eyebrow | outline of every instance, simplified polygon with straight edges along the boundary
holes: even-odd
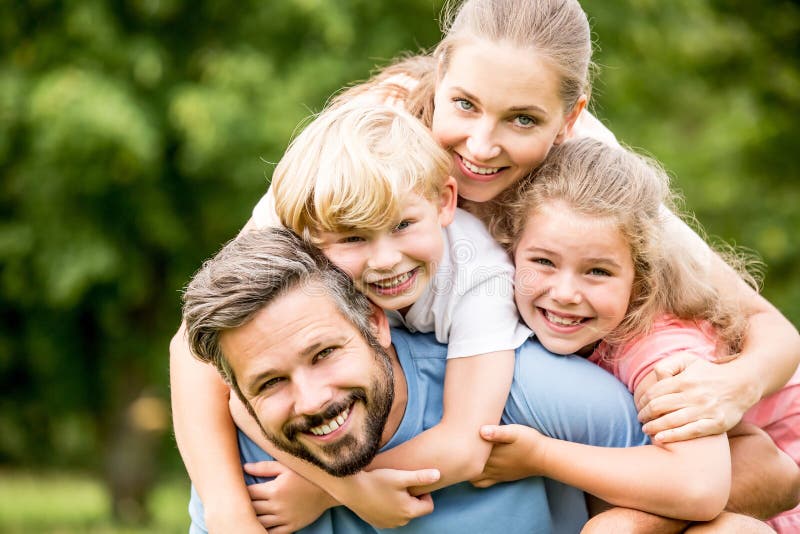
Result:
[[[532,111],[537,112],[544,115],[548,115],[547,111],[543,108],[537,105],[532,104],[530,105],[524,105],[514,106],[508,109],[508,111],[515,112],[528,111]],[[454,89],[461,93],[469,99],[479,103],[481,102],[479,98],[471,93],[467,91],[463,88],[459,86],[453,86],[453,90]]]

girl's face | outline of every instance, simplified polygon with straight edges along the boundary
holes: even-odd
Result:
[[[450,151],[454,160],[453,173],[458,183],[459,196],[478,203],[488,201],[540,165],[553,145],[563,140],[583,107],[585,99],[566,115],[559,93],[560,78],[550,64],[534,51],[518,48],[509,44],[478,40],[464,43],[455,48],[448,67],[436,89],[432,131],[438,142]]]
[[[515,298],[520,314],[545,348],[557,354],[587,353],[592,350],[596,342],[615,329],[624,318],[628,308],[634,276],[634,266],[628,242],[611,219],[586,216],[576,212],[563,202],[551,202],[529,217],[521,239],[515,251]]]

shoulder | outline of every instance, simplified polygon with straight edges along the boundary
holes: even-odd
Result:
[[[392,342],[401,361],[401,364],[404,359],[414,360],[427,359],[438,359],[445,360],[447,353],[447,345],[437,341],[434,333],[412,333],[402,328],[392,328],[391,332]]]

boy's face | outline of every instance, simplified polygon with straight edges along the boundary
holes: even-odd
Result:
[[[323,251],[334,263],[352,277],[357,287],[377,305],[383,309],[404,310],[418,300],[432,279],[441,259],[444,247],[441,229],[452,221],[456,202],[455,180],[449,176],[438,200],[429,200],[416,193],[408,193],[400,199],[401,217],[394,227],[377,231],[354,231],[349,233],[323,232],[316,236]]]

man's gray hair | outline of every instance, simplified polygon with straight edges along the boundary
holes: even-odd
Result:
[[[189,345],[196,357],[215,366],[229,383],[236,387],[235,377],[220,348],[220,335],[226,331],[242,326],[251,320],[255,314],[288,291],[297,288],[310,292],[323,292],[332,298],[340,312],[368,339],[373,339],[369,318],[372,312],[370,301],[355,288],[350,277],[330,262],[319,249],[284,227],[247,231],[229,242],[193,276],[183,295],[183,313]]]

